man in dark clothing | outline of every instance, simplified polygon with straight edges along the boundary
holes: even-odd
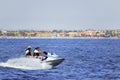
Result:
[[[25,51],[25,55],[24,53],[25,57],[27,57],[31,56],[32,51],[31,53],[32,50],[31,45],[30,47],[29,45]]]

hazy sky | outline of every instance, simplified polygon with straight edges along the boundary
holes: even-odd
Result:
[[[0,29],[15,30],[49,30],[56,29],[61,30],[59,29],[66,30],[64,29],[70,30],[74,30],[93,29],[120,29],[120,0],[0,0]]]

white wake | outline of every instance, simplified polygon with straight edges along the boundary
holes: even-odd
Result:
[[[43,61],[44,62],[40,62],[40,60],[39,59],[29,58],[17,58],[15,59],[10,59],[6,62],[1,62],[0,65],[2,67],[7,67],[20,69],[27,70],[33,70],[46,69],[51,69],[52,67],[52,65],[50,65]]]

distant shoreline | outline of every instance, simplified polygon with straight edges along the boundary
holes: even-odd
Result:
[[[0,37],[0,39],[120,39],[120,38],[116,37]]]
[[[4,39],[6,38],[11,39],[9,38],[16,39],[119,39],[120,37],[120,30],[111,30],[101,31],[93,30],[77,31],[59,31],[55,30],[51,31],[12,31],[0,30],[0,38],[4,38]]]

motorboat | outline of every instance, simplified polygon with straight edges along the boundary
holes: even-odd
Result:
[[[32,70],[47,69],[51,69],[57,66],[62,63],[65,59],[63,58],[58,57],[58,55],[52,53],[48,53],[47,56],[47,58],[46,59],[41,61],[39,58],[31,57],[22,57],[18,58],[8,59],[8,61],[4,62],[0,62],[0,67],[15,68],[25,70]]]

